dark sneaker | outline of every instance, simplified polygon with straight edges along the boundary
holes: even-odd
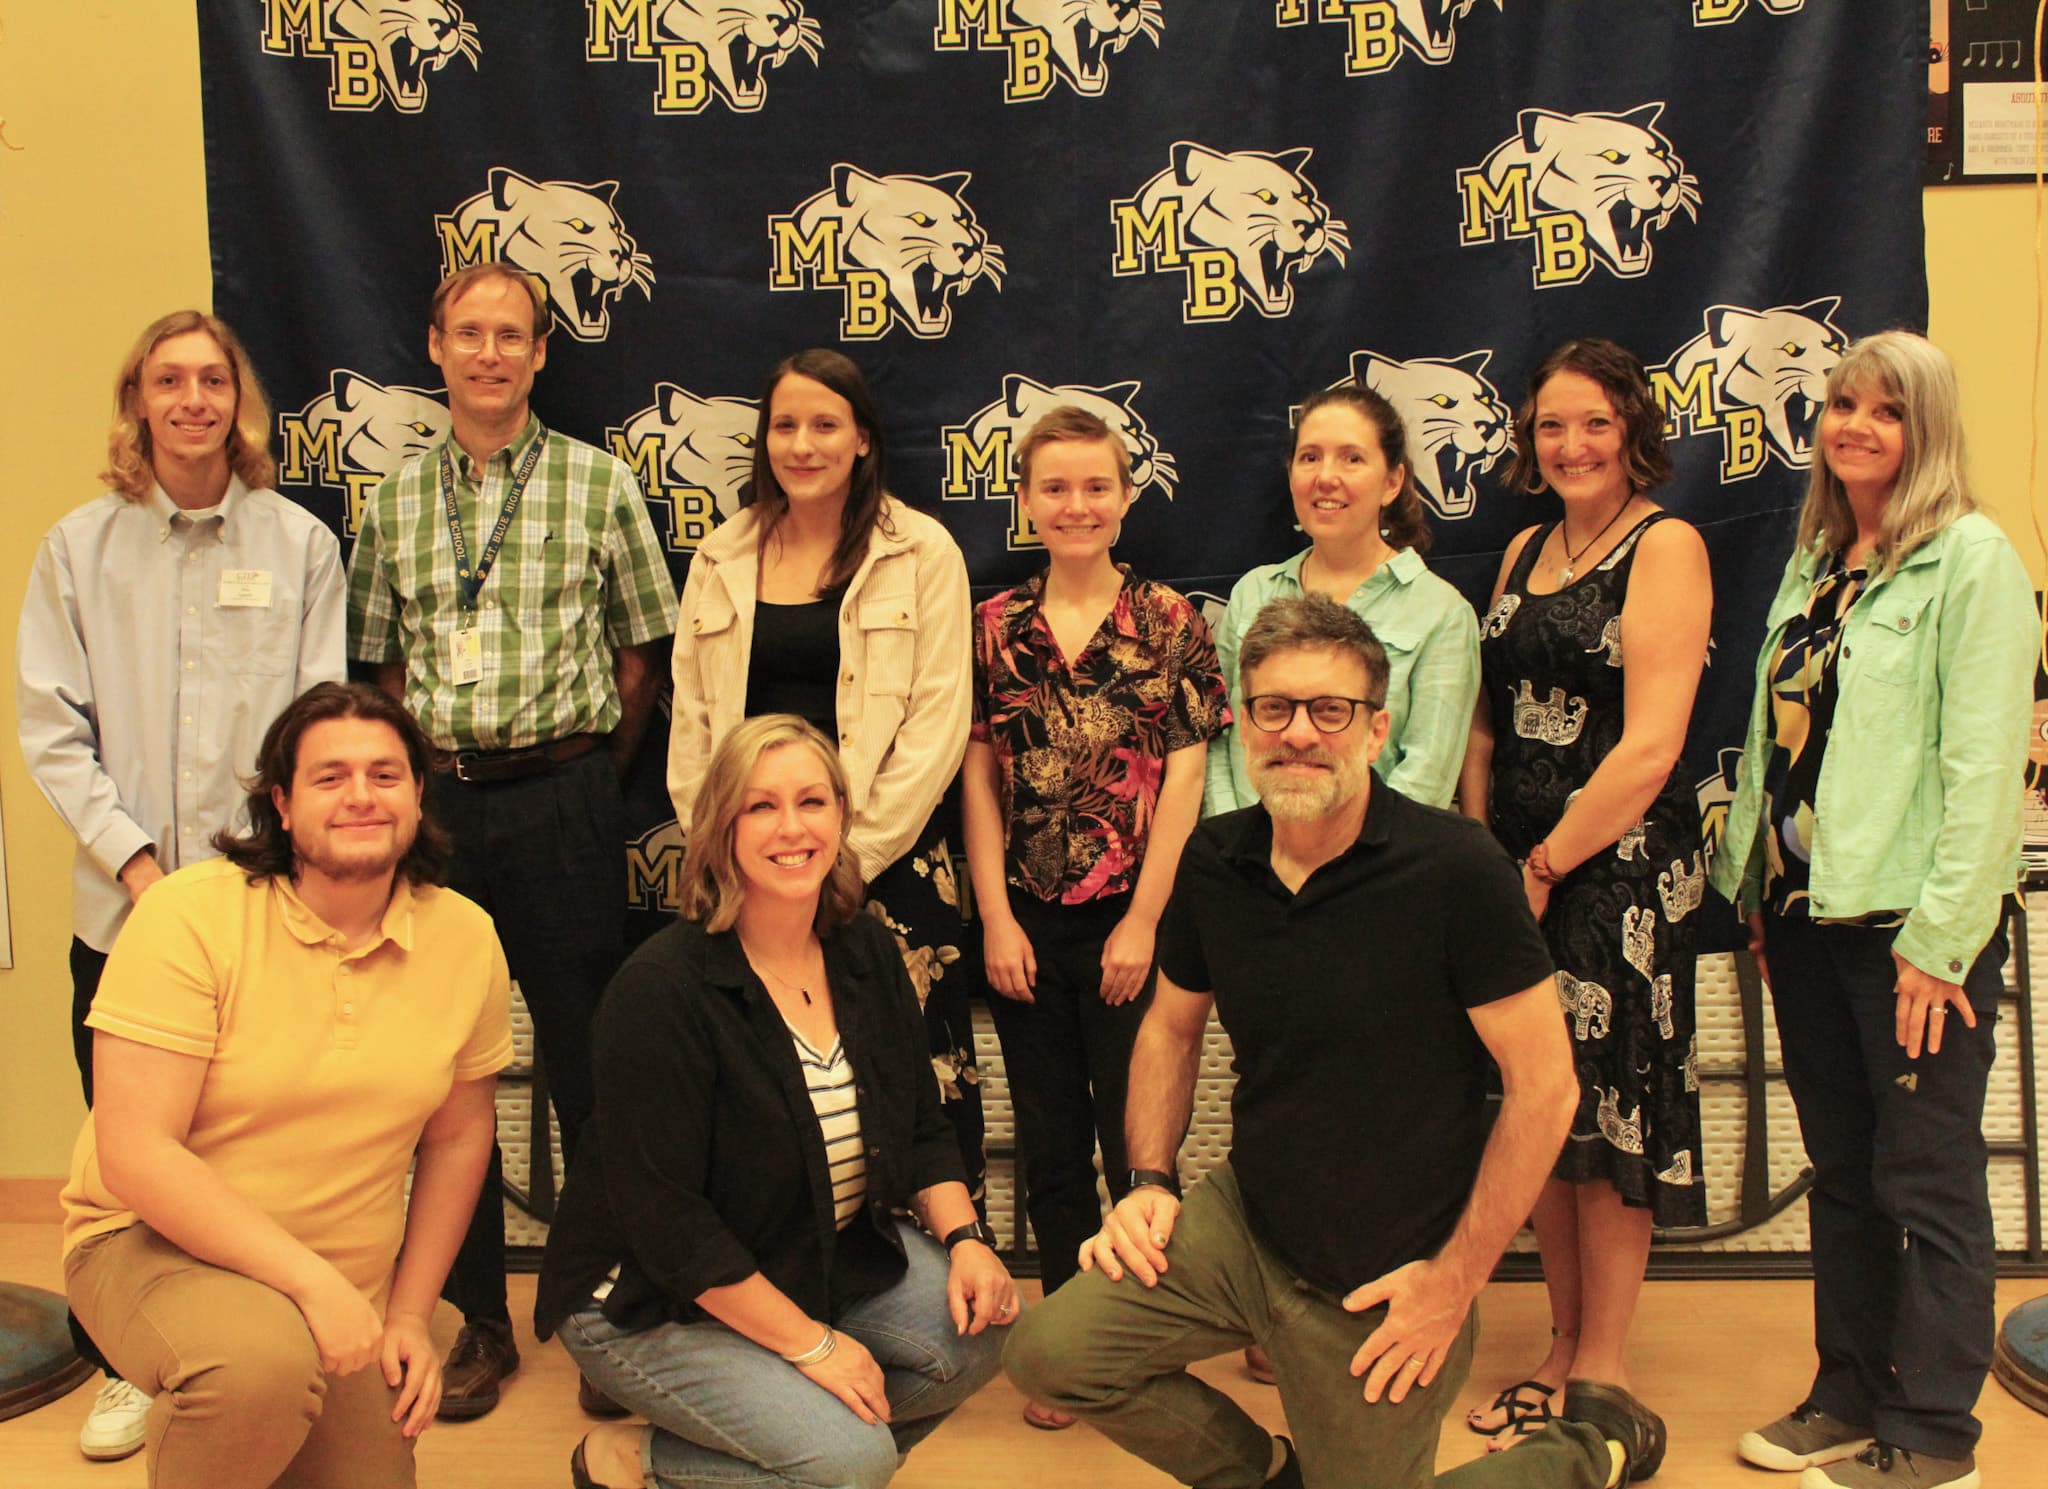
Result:
[[[1562,1418],[1596,1427],[1606,1439],[1620,1445],[1625,1461],[1619,1483],[1624,1485],[1648,1480],[1660,1469],[1668,1443],[1664,1421],[1626,1390],[1618,1386],[1590,1380],[1572,1380],[1566,1385]]]
[[[1872,1443],[1871,1429],[1834,1417],[1807,1400],[1785,1416],[1761,1428],[1744,1433],[1737,1443],[1738,1456],[1752,1465],[1771,1470],[1793,1472],[1850,1458]]]
[[[486,1414],[498,1405],[502,1380],[518,1370],[520,1361],[509,1320],[493,1322],[464,1323],[444,1365],[442,1397],[437,1418],[448,1421],[470,1420]]]
[[[1806,1468],[1799,1481],[1799,1489],[1978,1489],[1981,1481],[1972,1456],[1950,1459],[1919,1454],[1878,1441],[1872,1443],[1852,1458],[1828,1465]]]

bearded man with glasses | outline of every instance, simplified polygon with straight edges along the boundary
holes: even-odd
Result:
[[[1530,1208],[1564,1140],[1578,1093],[1549,959],[1512,862],[1479,824],[1410,801],[1372,775],[1387,736],[1385,651],[1360,617],[1314,592],[1268,603],[1245,634],[1240,653],[1247,761],[1259,804],[1205,820],[1189,840],[1159,933],[1157,993],[1135,1042],[1126,1112],[1131,1189],[1079,1253],[1083,1273],[1015,1326],[1004,1365],[1026,1395],[1077,1416],[1178,1481],[1207,1488],[1338,1485],[1410,1489],[1433,1482],[1438,1429],[1468,1371],[1477,1325],[1472,1302]],[[1562,1418],[1506,1453],[1450,1471],[1448,1483],[1610,1489],[1654,1474],[1664,1455],[1663,1424],[1617,1387],[1573,1381]],[[1233,1152],[1182,1199],[1175,1171],[1212,1004],[1236,1049]],[[1186,1365],[1254,1343],[1269,1352],[1294,1440],[1274,1436]],[[1483,1114],[1487,1057],[1500,1065],[1506,1097],[1489,1135]]]

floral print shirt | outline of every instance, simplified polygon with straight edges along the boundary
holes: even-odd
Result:
[[[1041,609],[1045,572],[977,607],[971,739],[992,746],[999,762],[1008,883],[1048,902],[1081,903],[1134,889],[1169,753],[1216,737],[1230,721],[1227,694],[1208,627],[1194,605],[1170,587],[1136,577],[1122,565],[1123,586],[1101,624],[1071,664],[1064,658]]]

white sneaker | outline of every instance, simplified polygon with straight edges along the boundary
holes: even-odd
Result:
[[[81,1429],[79,1444],[85,1458],[97,1461],[113,1461],[128,1457],[144,1447],[146,1420],[153,1399],[125,1380],[116,1377],[105,1380]]]

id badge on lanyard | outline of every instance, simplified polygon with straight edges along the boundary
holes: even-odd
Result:
[[[444,445],[440,461],[441,494],[457,571],[462,619],[450,636],[451,654],[448,660],[448,676],[455,687],[472,686],[482,681],[483,651],[480,619],[477,614],[477,599],[502,547],[547,437],[543,428],[537,432],[510,483],[503,507],[481,552],[472,565],[455,489],[452,459]]]

